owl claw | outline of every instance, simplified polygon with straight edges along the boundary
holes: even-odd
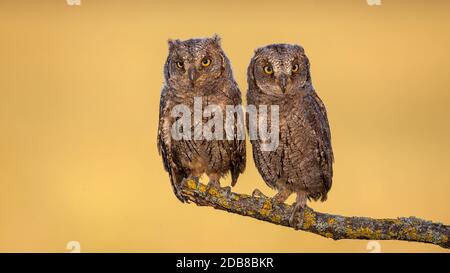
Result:
[[[190,178],[194,179],[198,184],[199,182],[199,177],[197,176],[193,176]]]
[[[208,193],[211,188],[216,188],[220,189],[221,188],[220,183],[216,180],[209,180],[208,184],[207,185],[206,190]]]
[[[305,208],[303,207],[301,202],[295,202],[292,207],[292,211],[290,216],[289,221],[290,226],[294,227],[296,230],[300,229],[303,225],[304,216],[304,212]],[[296,217],[299,212],[303,213],[297,217]]]
[[[198,186],[199,181],[199,177],[197,176],[189,176],[188,178],[184,178],[181,183],[182,184],[175,185],[175,194],[178,199],[183,203],[190,203],[190,200],[182,194],[183,188],[186,184],[189,179],[193,179],[196,183]]]
[[[179,186],[175,186],[175,189],[174,187],[176,197],[183,203],[189,203],[189,199],[182,194],[182,185],[177,185]]]
[[[223,188],[227,194],[227,195],[231,193],[231,187],[229,186],[227,186]]]
[[[266,199],[268,199],[268,197],[262,193],[259,189],[254,189],[254,191],[252,193],[252,197],[258,197]]]

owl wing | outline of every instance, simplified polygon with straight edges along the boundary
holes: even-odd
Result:
[[[239,175],[244,172],[246,165],[246,152],[245,131],[243,126],[244,124],[244,119],[243,115],[239,116],[235,115],[234,122],[234,139],[230,142],[231,148],[231,164],[230,169],[232,180],[231,185],[234,186],[237,182]],[[238,105],[241,107],[242,102],[240,90],[238,88],[236,83],[233,83],[229,93],[234,106]],[[243,139],[239,139],[237,134],[239,129],[241,129],[243,134]]]
[[[332,149],[331,140],[331,134],[326,110],[325,106],[322,101],[314,90],[310,91],[304,101],[308,104],[306,108],[311,110],[307,116],[309,123],[311,127],[315,132],[317,136],[320,163],[324,180],[324,185],[327,192],[332,186],[332,180],[333,172],[332,165],[334,161],[334,157]]]
[[[165,86],[161,93],[160,101],[158,130],[157,143],[158,152],[162,156],[163,164],[165,169],[169,174],[170,181],[175,194],[181,202],[185,202],[187,200],[179,193],[178,187],[185,175],[182,171],[177,168],[172,158],[171,144],[170,125],[170,109],[168,109],[168,95],[167,97],[168,90]]]
[[[260,139],[250,139],[252,146],[252,151],[253,155],[254,163],[264,181],[270,188],[275,189],[276,183],[281,177],[282,164],[279,163],[283,161],[282,155],[282,149],[278,149],[275,151],[263,151],[261,145]],[[259,105],[255,97],[255,90],[250,88],[247,94],[247,105]],[[246,114],[246,127],[248,135],[250,136],[250,116],[248,112]],[[279,145],[283,145],[282,141],[280,141]],[[252,129],[257,131],[257,127]],[[268,124],[269,129],[271,124]]]

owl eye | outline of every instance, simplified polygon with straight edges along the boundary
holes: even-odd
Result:
[[[263,68],[265,73],[269,75],[273,74],[273,68],[270,66],[266,66]]]
[[[184,63],[181,61],[177,61],[176,64],[177,67],[181,69],[182,68],[184,67]]]
[[[293,73],[295,73],[299,71],[299,66],[300,65],[297,64],[293,65],[292,70]]]
[[[211,59],[207,58],[206,58],[202,60],[201,63],[202,66],[205,67],[209,66],[211,63]]]

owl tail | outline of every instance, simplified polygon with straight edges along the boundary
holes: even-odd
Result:
[[[238,178],[240,174],[239,170],[237,168],[233,168],[231,171],[231,178],[232,176],[231,186],[234,187],[236,185]]]

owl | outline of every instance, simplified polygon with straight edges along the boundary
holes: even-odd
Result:
[[[202,110],[209,105],[215,105],[225,112],[225,106],[231,106],[242,111],[241,93],[233,77],[230,62],[221,47],[220,38],[216,34],[213,38],[191,39],[183,41],[179,40],[168,40],[169,51],[164,68],[164,84],[161,92],[157,144],[165,169],[169,174],[170,180],[175,194],[181,202],[187,201],[180,193],[180,184],[184,178],[198,178],[204,174],[208,175],[209,181],[208,185],[220,186],[219,180],[231,172],[232,187],[236,184],[239,176],[245,169],[246,159],[245,138],[241,139],[237,137],[238,124],[243,124],[243,118],[234,111],[233,138],[228,137],[209,139],[196,137],[194,127],[200,125],[194,121],[189,129],[182,127],[182,131],[191,129],[192,133],[190,138],[173,138],[173,124],[179,119],[173,116],[172,110],[178,105],[183,105],[189,109],[191,113],[195,113],[195,99],[201,99]],[[214,116],[202,115],[201,122],[207,123]],[[224,125],[226,116],[224,113],[222,120]]]
[[[264,181],[269,187],[278,191],[273,198],[275,202],[284,203],[292,193],[297,194],[290,219],[292,224],[295,214],[304,208],[308,199],[325,201],[332,184],[333,171],[332,166],[334,159],[331,143],[331,135],[325,106],[315,91],[311,81],[309,61],[302,47],[297,45],[281,44],[274,44],[257,49],[248,67],[248,82],[247,103],[254,106],[267,105],[271,110],[270,105],[278,105],[279,117],[279,142],[277,147],[269,151],[262,149],[263,142],[257,138],[251,141],[255,164]],[[257,189],[254,193],[262,193]]]

